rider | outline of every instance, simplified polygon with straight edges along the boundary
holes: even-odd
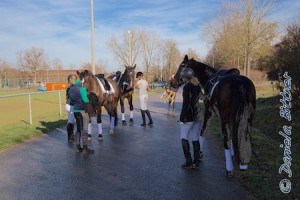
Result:
[[[166,91],[167,93],[172,92],[174,92],[174,96],[173,97],[174,99],[172,107],[172,113],[171,111],[171,107],[170,109],[172,101],[170,100],[169,99],[168,108],[168,114],[172,114],[171,113],[174,115],[176,114],[175,109],[175,103],[176,93],[178,89],[179,88],[176,88],[171,85],[171,81],[174,79],[175,75],[173,74],[172,74],[169,81],[168,82],[166,89]]]
[[[75,140],[74,135],[74,117],[73,106],[73,102],[71,102],[69,94],[69,90],[75,83],[76,78],[77,80],[77,76],[74,74],[70,74],[68,77],[68,81],[69,85],[66,91],[66,109],[68,113],[68,120],[67,129],[68,137],[68,141],[73,141]]]
[[[73,104],[74,110],[74,114],[76,121],[77,126],[76,139],[76,152],[80,152],[82,151],[85,153],[89,154],[93,154],[94,150],[89,149],[87,145],[88,137],[88,124],[90,120],[90,118],[94,116],[95,114],[91,104],[87,96],[87,92],[86,88],[82,86],[82,83],[78,80],[74,80],[75,84],[70,88],[68,93],[69,93],[70,98],[74,105]],[[83,148],[81,148],[80,141],[82,137]]]
[[[182,166],[182,168],[189,168],[198,169],[200,161],[200,150],[199,135],[200,129],[199,112],[199,108],[198,104],[200,96],[202,92],[201,91],[200,85],[197,78],[194,77],[194,73],[192,69],[188,68],[184,68],[180,74],[180,78],[181,77],[185,83],[183,90],[183,99],[182,108],[180,116],[181,132],[181,141],[184,154],[186,161]],[[194,154],[194,161],[192,161],[192,157],[190,152],[189,137],[192,141]]]
[[[144,127],[146,126],[145,112],[146,113],[149,119],[149,121],[148,125],[152,125],[153,123],[153,121],[150,113],[148,109],[147,108],[148,95],[147,91],[151,90],[150,89],[148,82],[143,78],[143,73],[141,72],[137,72],[136,77],[136,78],[140,79],[134,85],[134,87],[138,87],[139,89],[139,100],[141,111],[143,123],[140,125]]]

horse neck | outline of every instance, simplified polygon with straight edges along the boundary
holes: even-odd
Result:
[[[102,93],[102,91],[99,84],[98,78],[97,78],[94,76],[90,76],[90,80],[91,79],[93,80],[89,90],[89,92],[93,92],[94,93],[98,96],[100,96]]]
[[[194,70],[195,74],[197,77],[199,81],[202,86],[205,86],[206,82],[215,74],[217,70],[203,63],[195,61],[196,63],[196,64],[192,66],[195,66],[193,70]]]

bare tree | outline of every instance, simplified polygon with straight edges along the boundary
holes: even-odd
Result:
[[[129,66],[132,65],[137,62],[137,58],[140,52],[141,40],[141,33],[143,32],[137,29],[134,29],[129,32],[124,32],[121,34],[120,41],[114,36],[112,36],[110,40],[107,43],[108,48],[110,48],[113,52],[115,56],[119,61],[120,64]]]
[[[222,54],[223,58],[222,62],[228,65],[230,64],[239,65],[243,60],[244,64],[244,74],[249,77],[250,73],[250,63],[262,55],[271,53],[271,43],[276,35],[276,23],[272,23],[266,22],[266,17],[272,6],[272,2],[265,0],[244,0],[242,1],[237,1],[230,4],[224,4],[218,18],[209,24],[210,28],[210,33],[214,50],[214,53],[219,52]]]
[[[172,40],[166,40],[163,45],[163,53],[165,61],[165,64],[164,68],[165,74],[164,73],[165,80],[168,80],[170,77],[173,72],[174,74],[178,67],[180,62],[182,61],[182,57],[180,52],[178,49],[176,41]]]
[[[141,54],[144,65],[145,65],[146,79],[148,79],[149,71],[150,67],[153,66],[155,60],[154,58],[158,56],[160,51],[160,41],[161,41],[157,34],[153,33],[148,33],[150,32],[143,31],[141,34]]]
[[[18,64],[23,70],[33,74],[34,81],[34,84],[36,84],[37,76],[37,72],[44,69],[47,69],[49,65],[48,64],[48,60],[47,56],[42,48],[39,49],[35,47],[30,48],[32,49],[28,49],[24,52],[26,53],[21,52],[21,51],[17,53]]]
[[[200,56],[194,49],[190,48],[189,48],[186,54],[187,54],[189,58],[194,58],[196,60],[200,61]]]

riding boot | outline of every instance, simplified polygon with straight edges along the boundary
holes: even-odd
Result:
[[[191,154],[190,152],[190,148],[189,141],[185,139],[182,139],[181,142],[182,142],[182,146],[184,154],[186,161],[185,163],[180,166],[183,166],[181,167],[185,169],[188,168],[192,168],[193,165],[192,160]]]
[[[88,148],[87,145],[83,145],[82,152],[86,154],[94,154],[94,150]]]
[[[144,110],[141,110],[142,117],[143,123],[140,125],[144,127],[146,126],[145,111]]]
[[[74,129],[74,125],[70,123],[68,123],[67,126],[68,140],[69,141],[74,141],[75,140],[73,131]]]
[[[76,145],[76,152],[78,153],[82,152],[82,149],[80,145]]]
[[[149,121],[148,125],[152,125],[153,123],[153,121],[149,110],[147,110],[145,111],[149,119]]]
[[[193,142],[194,157],[193,165],[193,169],[199,169],[200,159],[200,145],[199,140],[197,141],[193,141],[192,144]]]

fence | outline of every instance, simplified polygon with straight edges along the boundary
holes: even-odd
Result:
[[[28,115],[29,120],[29,124],[32,124],[32,101],[31,97],[32,95],[41,94],[53,93],[57,92],[58,94],[58,103],[59,115],[62,116],[62,107],[61,92],[65,92],[65,90],[59,90],[55,91],[39,92],[22,93],[20,94],[4,95],[0,96],[0,99],[7,98],[22,96],[28,96],[28,103],[29,117]]]

